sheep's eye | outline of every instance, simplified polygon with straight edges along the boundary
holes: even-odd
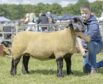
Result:
[[[74,18],[74,22],[77,23],[78,21],[78,19],[76,18]]]

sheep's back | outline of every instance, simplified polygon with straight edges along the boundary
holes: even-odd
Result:
[[[57,55],[56,56],[65,54],[66,53],[71,52],[71,54],[74,50],[74,39],[73,34],[72,36],[70,29],[69,31],[65,30],[61,30],[63,31],[59,31],[50,33],[32,32],[21,32],[17,34],[14,38],[14,39],[13,43],[12,48],[14,55],[17,55],[23,53],[21,54],[25,53],[29,53],[33,56],[37,56],[38,58],[38,56],[42,58],[43,57],[45,58],[51,56],[53,54]]]

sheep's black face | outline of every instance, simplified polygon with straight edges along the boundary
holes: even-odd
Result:
[[[80,32],[84,30],[84,24],[80,18],[79,17],[75,17],[71,20],[71,24],[69,26],[75,30],[76,32]]]

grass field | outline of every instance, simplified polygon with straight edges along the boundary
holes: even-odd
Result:
[[[82,71],[82,58],[79,54],[75,54],[74,56],[73,54],[72,61],[72,69],[74,74],[72,75],[67,76],[66,73],[65,61],[64,64],[63,70],[64,74],[64,77],[62,78],[57,78],[56,75],[56,69],[57,69],[55,60],[41,61],[34,59],[31,58],[30,61],[29,66],[30,74],[23,75],[21,71],[21,63],[22,59],[20,62],[18,66],[17,72],[18,71],[16,76],[14,76],[14,77],[9,74],[11,62],[11,58],[5,57],[0,57],[0,84],[103,84],[103,68],[98,69],[98,73],[93,75],[84,74]],[[103,54],[99,54],[97,58],[99,59],[97,60],[102,60],[103,58]]]

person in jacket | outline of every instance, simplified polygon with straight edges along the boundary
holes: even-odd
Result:
[[[49,26],[45,26],[46,25],[45,24],[49,24],[49,20],[45,13],[42,13],[39,17],[37,21],[37,24],[42,24],[43,25],[44,24],[45,25],[40,28],[43,30],[41,31],[47,31],[47,27]]]
[[[89,7],[87,6],[84,6],[80,7],[81,16],[83,20],[85,26],[84,31],[83,33],[78,33],[78,36],[81,37],[77,39],[80,50],[83,56],[83,72],[85,73],[89,73],[93,74],[97,72],[96,69],[102,67],[103,65],[103,61],[101,61],[97,63],[96,60],[96,54],[100,52],[102,48],[102,41],[99,27],[98,20],[97,22],[96,18],[92,13]],[[81,39],[82,38],[84,39]]]

